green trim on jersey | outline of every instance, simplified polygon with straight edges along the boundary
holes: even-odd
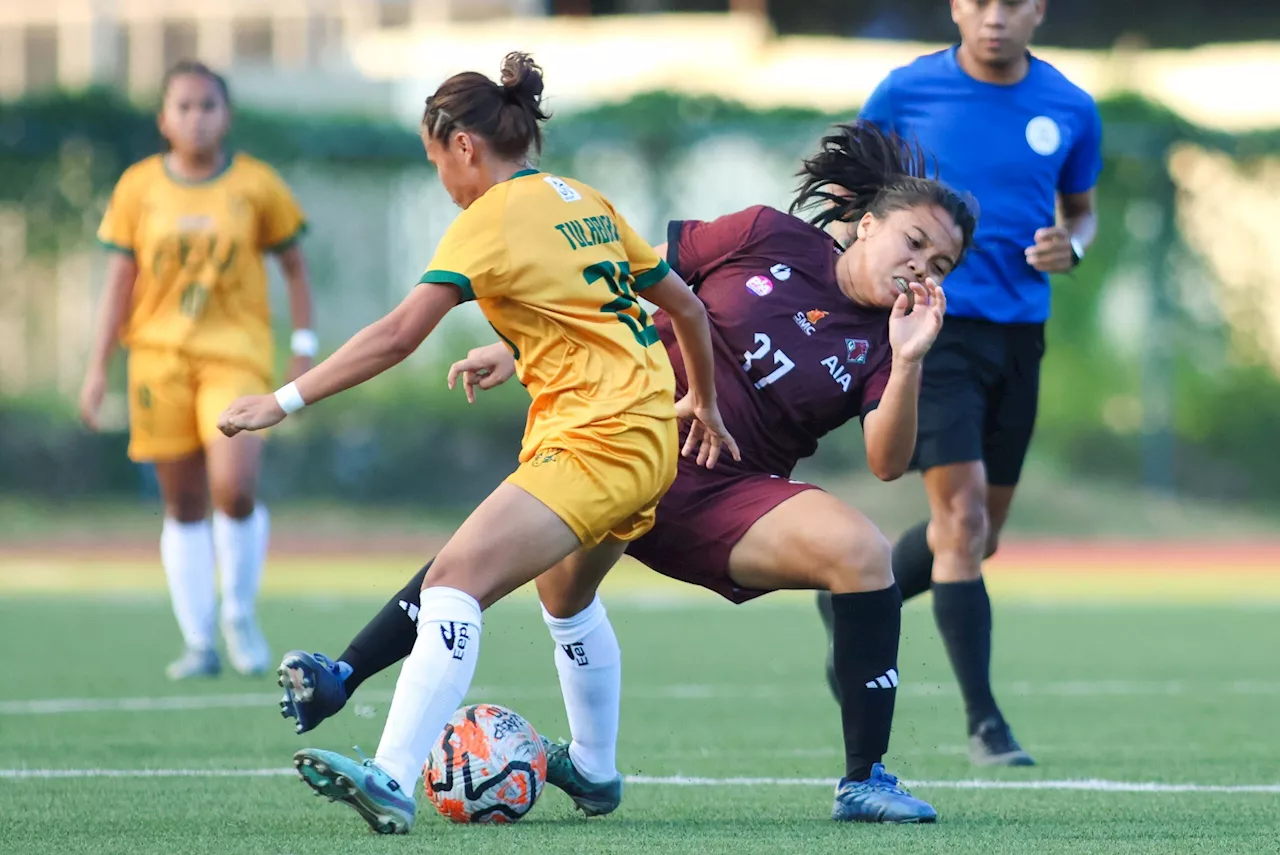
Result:
[[[446,284],[456,286],[462,293],[462,302],[472,301],[476,299],[470,279],[464,275],[456,272],[445,270],[427,270],[420,279],[418,284]]]
[[[307,232],[309,225],[306,221],[302,221],[292,234],[281,241],[264,248],[264,252],[271,254],[283,252],[294,244]]]
[[[99,238],[98,243],[107,250],[120,253],[130,257],[135,257],[135,252],[133,249],[106,241]]]
[[[666,260],[660,260],[658,265],[649,270],[634,276],[634,281],[633,290],[639,292],[655,285],[664,278],[671,272],[671,268]]]

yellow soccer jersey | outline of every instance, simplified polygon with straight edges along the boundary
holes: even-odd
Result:
[[[581,183],[529,169],[493,187],[461,213],[445,234],[421,283],[449,283],[461,289],[464,299],[474,299],[516,357],[517,375],[533,397],[520,460],[527,461],[539,446],[555,444],[557,435],[624,413],[674,419],[674,376],[666,352],[649,317],[635,295],[662,279],[670,268],[597,191]]]
[[[176,350],[191,356],[243,363],[268,377],[272,374],[272,340],[264,253],[283,249],[299,236],[305,225],[303,214],[282,179],[267,164],[241,153],[231,158],[222,173],[199,183],[186,182],[169,174],[160,154],[131,166],[118,181],[97,236],[109,248],[134,255],[138,268],[129,317],[121,338],[126,348]]]

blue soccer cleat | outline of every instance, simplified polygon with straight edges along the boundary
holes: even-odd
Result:
[[[334,662],[322,654],[295,650],[285,655],[278,669],[279,684],[285,691],[280,707],[282,717],[296,719],[296,732],[301,734],[313,729],[325,719],[332,716],[342,709],[348,698],[344,680],[351,674],[352,668],[344,662]]]
[[[332,751],[305,748],[294,755],[294,762],[301,778],[318,796],[328,797],[330,801],[340,801],[354,808],[375,832],[381,834],[407,834],[413,828],[416,806],[412,793],[406,794],[398,783],[394,780],[372,760],[366,760],[362,763]]]
[[[937,821],[937,812],[932,806],[912,796],[899,785],[898,778],[886,772],[883,764],[875,763],[870,776],[866,781],[853,781],[843,778],[837,786],[832,813],[833,820],[845,822],[894,823],[932,823]]]
[[[597,783],[589,781],[573,765],[569,750],[569,743],[553,743],[545,737],[540,737],[547,756],[547,782],[560,789],[570,796],[574,803],[587,817],[602,816],[613,812],[622,800],[623,778],[619,774],[609,781]]]

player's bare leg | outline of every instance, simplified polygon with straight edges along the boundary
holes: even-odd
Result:
[[[440,552],[426,575],[419,609],[417,641],[403,665],[376,757],[361,764],[333,752],[305,749],[294,756],[301,776],[315,791],[350,805],[379,833],[406,833],[412,828],[416,806],[412,795],[429,751],[469,689],[478,659],[482,610],[578,550],[579,542],[572,530],[544,504],[520,488],[504,482],[471,515]]]
[[[602,580],[623,553],[627,543],[611,539],[590,550],[579,550],[536,580],[544,617],[555,643],[555,659],[572,739],[571,743],[554,743],[543,737],[548,756],[548,782],[565,791],[588,817],[607,814],[619,807],[624,782],[616,767],[616,749],[619,725],[621,686],[621,653],[617,640],[597,591]]]
[[[256,434],[242,433],[232,438],[216,437],[206,449],[209,486],[214,508],[212,531],[221,580],[221,627],[231,665],[242,674],[263,674],[270,665],[270,652],[255,613],[269,537],[269,519],[265,507],[255,502],[263,448],[263,438]]]
[[[730,554],[729,574],[735,584],[746,589],[821,589],[832,592],[835,675],[839,685],[846,755],[846,772],[837,788],[832,817],[837,820],[911,823],[936,821],[934,808],[907,793],[881,763],[888,748],[898,681],[897,656],[901,622],[901,598],[890,569],[890,545],[866,516],[824,492],[810,489],[787,499],[752,525]]]
[[[221,665],[215,648],[216,600],[214,551],[208,515],[208,486],[204,454],[198,451],[176,459],[156,461],[155,469],[165,510],[161,539],[161,556],[171,597],[172,606],[184,639],[184,650],[181,656],[166,667],[166,674],[173,680],[214,676],[220,672]]]
[[[972,760],[978,765],[1033,765],[1034,761],[1018,744],[993,698],[990,676],[992,617],[990,602],[981,573],[982,562],[992,544],[992,529],[988,511],[989,491],[984,465],[979,461],[930,468],[923,477],[932,513],[926,537],[933,556],[932,587],[935,618],[964,698]],[[1012,500],[1012,490],[1004,487],[998,498]],[[1007,517],[1008,502],[1004,503],[1003,516]]]

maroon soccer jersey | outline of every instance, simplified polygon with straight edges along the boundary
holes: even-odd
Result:
[[[835,264],[841,250],[828,234],[802,220],[769,207],[758,206],[711,221],[674,221],[668,228],[667,262],[697,291],[708,312],[715,355],[715,375],[720,412],[743,453],[741,465],[724,455],[718,465],[786,476],[800,459],[812,455],[821,436],[876,407],[888,380],[891,363],[887,310],[856,305],[837,286]],[[678,396],[688,391],[685,367],[669,318],[660,311],[654,319],[675,370]]]

